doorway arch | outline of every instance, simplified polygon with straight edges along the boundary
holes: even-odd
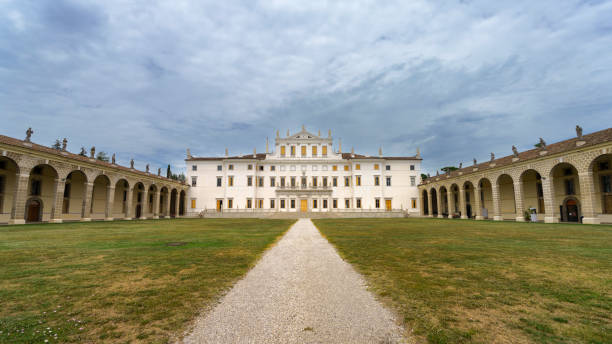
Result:
[[[26,204],[25,221],[28,222],[42,222],[43,201],[38,197],[32,197],[27,200]]]
[[[567,197],[562,204],[562,217],[563,221],[568,222],[580,222],[581,212],[580,203],[578,199],[574,197]]]

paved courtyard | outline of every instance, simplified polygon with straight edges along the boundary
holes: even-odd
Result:
[[[184,339],[185,343],[379,343],[393,343],[401,340],[402,329],[397,325],[394,315],[382,306],[366,288],[365,281],[349,264],[343,261],[327,240],[323,238],[310,219],[300,219],[241,281],[237,283],[212,311],[197,320],[191,333]]]

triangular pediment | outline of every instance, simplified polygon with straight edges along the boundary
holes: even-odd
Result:
[[[289,139],[320,139],[320,137],[319,136],[309,132],[305,130],[301,130],[301,131],[295,134],[290,136]]]

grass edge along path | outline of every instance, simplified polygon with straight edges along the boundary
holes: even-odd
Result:
[[[424,342],[441,343],[612,343],[612,226],[569,225],[438,219],[412,219],[318,219],[313,221],[327,240],[335,246],[343,259],[352,264],[367,280],[370,288],[381,300],[397,312],[411,335]]]
[[[279,240],[295,221],[290,220],[226,219],[175,219],[169,220],[125,221],[7,226],[0,227],[0,335],[0,343],[61,342],[97,342],[165,343],[180,338],[200,311],[213,303],[248,271],[263,255],[266,250]]]

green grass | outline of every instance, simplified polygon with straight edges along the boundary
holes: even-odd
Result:
[[[373,291],[399,314],[406,327],[419,341],[435,343],[612,343],[612,226],[518,223],[437,219],[353,219],[335,220],[314,220],[316,225],[346,260],[354,265],[367,279]]]
[[[162,220],[51,224],[0,227],[0,343],[65,342],[99,342],[164,343],[181,336],[186,327],[202,309],[210,305],[251,267],[266,248],[275,242],[289,227],[293,221],[281,220],[177,219]],[[179,246],[167,246],[176,242],[186,244]]]

